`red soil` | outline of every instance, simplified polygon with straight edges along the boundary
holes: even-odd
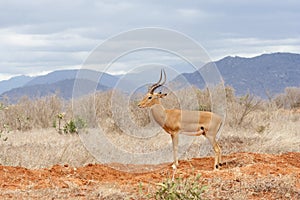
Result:
[[[259,199],[263,198],[270,199],[282,198],[291,199],[300,199],[300,153],[293,152],[280,155],[261,154],[251,153],[236,153],[222,157],[226,164],[221,170],[213,171],[213,157],[201,158],[197,158],[187,161],[180,161],[179,167],[175,176],[187,177],[196,174],[201,174],[201,180],[203,184],[209,185],[210,194],[206,197],[210,198],[222,195],[228,195],[239,187],[241,194],[246,194],[248,199]],[[98,185],[113,185],[128,194],[138,193],[137,185],[141,184],[155,187],[155,183],[161,182],[172,176],[172,172],[171,164],[163,164],[156,166],[157,170],[145,173],[130,173],[115,170],[107,166],[99,164],[91,164],[87,166],[76,168],[66,165],[62,166],[56,165],[48,169],[40,169],[32,170],[20,167],[0,166],[0,199],[10,197],[4,191],[18,191],[34,190],[50,188],[60,189],[74,187],[83,188],[87,191]],[[265,184],[269,181],[272,185],[277,184],[278,186],[269,186],[269,190]],[[131,166],[132,169],[137,168],[142,166]],[[273,191],[280,190],[280,187],[287,191]],[[84,191],[80,197],[85,198]],[[290,179],[282,179],[284,177],[288,177]],[[286,184],[286,180],[292,181]],[[279,182],[281,179],[285,181]]]

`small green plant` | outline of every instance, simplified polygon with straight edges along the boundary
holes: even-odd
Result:
[[[64,131],[64,133],[69,133],[74,134],[72,133],[77,133],[77,128],[74,121],[72,120],[70,120],[70,121],[66,123],[63,129]]]
[[[170,178],[165,181],[157,184],[157,189],[154,195],[153,194],[153,198],[160,200],[175,200],[179,199],[186,200],[200,200],[201,198],[202,193],[206,190],[207,186],[201,186],[200,179],[201,175],[199,173],[198,175],[187,178],[181,178],[183,177],[176,178],[173,182]]]
[[[141,182],[139,182],[138,189],[138,190],[140,197],[143,193],[143,187]]]
[[[57,127],[56,120],[55,118],[52,122],[52,127],[56,129]]]
[[[4,110],[6,107],[1,101],[0,104],[0,111]]]
[[[58,113],[60,114],[56,114],[58,115],[56,116],[58,120],[58,132],[61,133],[62,132],[61,123],[65,116],[65,113]],[[57,127],[56,123],[56,119],[53,123],[53,127],[56,128]]]

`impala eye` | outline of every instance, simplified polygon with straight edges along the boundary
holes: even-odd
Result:
[[[148,99],[152,99],[152,96],[149,96]]]

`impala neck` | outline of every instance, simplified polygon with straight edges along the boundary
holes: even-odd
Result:
[[[151,108],[151,112],[154,119],[161,127],[163,127],[165,123],[166,118],[166,114],[165,109],[161,104],[154,104]]]

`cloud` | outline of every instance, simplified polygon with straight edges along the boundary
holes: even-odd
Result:
[[[228,37],[230,38],[220,39],[211,43],[210,46],[214,47],[210,51],[216,58],[214,59],[220,59],[224,57],[224,54],[229,55],[235,56],[250,57],[258,56],[258,52],[263,53],[286,52],[300,52],[300,37],[291,38],[275,39],[252,38],[252,37],[248,38],[244,37]]]
[[[59,68],[64,68],[67,66],[80,65],[88,55],[91,49],[93,49],[99,41],[84,37],[71,31],[67,31],[51,34],[27,34],[17,33],[10,29],[2,29],[0,32],[0,44],[1,42],[0,51],[0,72],[3,73],[10,71],[10,73],[23,74],[29,74],[38,70],[45,71],[50,71]]]
[[[288,51],[299,52],[299,32],[298,28],[300,15],[300,2],[296,0],[278,1],[265,0],[241,1],[236,0],[184,1],[179,0],[169,1],[146,1],[134,0],[130,1],[104,0],[100,1],[92,0],[67,0],[63,1],[53,0],[43,0],[39,1],[31,0],[20,1],[12,0],[8,1],[0,1],[0,74],[8,74],[32,73],[38,70],[47,71],[79,66],[96,46],[107,39],[121,32],[136,28],[147,27],[159,27],[173,29],[189,36],[202,45],[214,60],[229,55],[256,55],[266,52]],[[120,63],[120,71],[127,66]]]

